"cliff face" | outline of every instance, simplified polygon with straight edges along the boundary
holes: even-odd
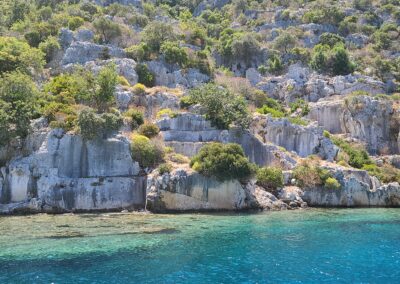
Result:
[[[65,134],[62,130],[56,129],[48,132],[41,146],[26,157],[17,157],[11,160],[7,166],[1,169],[0,190],[0,200],[4,211],[7,211],[9,206],[3,204],[13,204],[20,203],[21,208],[25,207],[27,201],[31,201],[29,205],[33,211],[61,211],[84,210],[108,210],[122,208],[144,208],[145,202],[145,177],[139,176],[139,167],[137,163],[132,161],[128,139],[121,136],[99,141],[85,141],[78,135]]]

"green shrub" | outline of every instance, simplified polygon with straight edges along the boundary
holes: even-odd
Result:
[[[69,29],[74,31],[75,30],[82,26],[84,22],[84,19],[78,16],[73,16],[68,19],[68,27]]]
[[[160,48],[160,53],[163,54],[166,62],[172,64],[176,63],[182,67],[184,67],[188,64],[189,58],[188,60],[188,55],[185,50],[184,48],[180,47],[178,42],[165,41],[167,42],[163,42]]]
[[[313,164],[309,162],[304,162],[294,168],[293,175],[296,180],[298,186],[302,188],[310,188],[314,187],[325,186],[328,179],[330,184],[327,186],[330,186],[333,181],[329,178],[333,178],[331,173],[328,170],[321,167],[317,164]]]
[[[128,118],[129,120],[130,125],[132,129],[136,129],[144,123],[144,116],[142,112],[136,109],[132,108],[125,112],[124,116]]]
[[[169,118],[173,118],[177,116],[177,113],[168,108],[164,109],[161,109],[161,110],[157,112],[156,118],[159,119],[165,116],[168,116]]]
[[[44,64],[44,56],[43,52],[36,48],[32,48],[25,42],[19,40],[13,37],[0,37],[0,74],[4,72],[9,72],[17,70],[21,71],[25,73],[31,73],[31,68],[36,72],[41,70]]]
[[[125,50],[127,57],[135,60],[140,62],[143,61],[149,60],[151,55],[151,51],[147,44],[145,43],[139,43],[141,44],[130,46],[130,47],[125,49]]]
[[[100,112],[107,111],[110,105],[114,100],[114,95],[116,87],[118,80],[118,75],[116,71],[116,67],[113,63],[102,68],[99,73],[97,77],[98,90],[95,93],[92,99],[95,105]]]
[[[279,110],[277,110],[273,108],[269,107],[266,105],[265,105],[262,107],[257,109],[257,112],[263,114],[271,114],[272,117],[277,118],[281,118],[285,117],[285,113]]]
[[[302,99],[297,99],[295,102],[291,103],[290,104],[290,109],[291,113],[294,113],[300,110],[300,114],[303,116],[306,116],[310,111],[310,109],[308,103]]]
[[[330,33],[324,33],[320,36],[319,43],[319,44],[326,45],[327,45],[332,48],[333,47],[338,43],[345,44],[345,42],[344,38],[336,34]]]
[[[348,155],[348,161],[345,161],[351,166],[357,168],[361,168],[365,165],[369,165],[373,164],[373,163],[368,154],[364,149],[360,149],[359,147],[354,147],[349,143],[337,137],[331,137],[332,142]]]
[[[312,68],[321,72],[326,72],[330,73],[334,75],[346,75],[353,72],[355,68],[354,63],[351,62],[349,56],[345,47],[342,43],[338,43],[332,48],[328,45],[324,45],[320,44],[316,45],[313,49],[313,53],[312,58],[310,64]]]
[[[160,22],[154,21],[145,27],[145,28],[142,32],[142,39],[144,43],[146,43],[149,48],[154,52],[159,52],[162,43],[166,41],[172,41],[176,39],[176,36],[171,25]]]
[[[193,169],[206,176],[213,176],[221,180],[237,179],[244,180],[250,177],[254,171],[254,167],[245,156],[243,150],[239,144],[223,144],[214,142],[205,145],[200,150],[198,154],[191,159],[190,165]]]
[[[276,56],[278,55],[273,55],[268,61],[268,71],[273,74],[279,74],[283,69],[283,65],[281,61],[280,57]]]
[[[283,186],[283,181],[284,183],[282,170],[280,168],[270,167],[266,167],[258,169],[256,176],[257,180],[257,184],[263,187],[267,190],[271,192],[272,192],[276,191],[278,187],[279,188]]]
[[[191,106],[195,104],[196,104],[196,103],[193,98],[192,96],[184,96],[180,98],[180,106],[182,109],[186,109]]]
[[[244,129],[250,124],[250,117],[245,100],[240,96],[235,95],[226,89],[211,83],[208,84],[205,84],[195,88],[190,91],[190,96],[194,103],[199,103],[204,108],[206,119],[210,120],[213,125],[221,129],[228,129],[231,123]]]
[[[164,163],[159,165],[158,170],[159,174],[162,175],[166,173],[170,173],[172,171],[172,167],[171,165],[167,163]]]
[[[149,122],[146,122],[139,127],[138,132],[140,134],[149,138],[151,138],[157,136],[160,131],[160,130],[157,125]]]
[[[325,188],[334,190],[336,189],[340,189],[341,187],[340,183],[337,181],[338,180],[332,177],[328,177],[330,178],[327,178],[324,184]]]
[[[109,43],[114,39],[121,35],[122,31],[120,27],[117,23],[115,23],[109,19],[103,17],[96,19],[93,23],[93,25],[96,31],[96,33],[100,36],[101,42],[105,43]]]
[[[308,125],[308,121],[299,117],[288,117],[289,122],[293,124],[301,125],[302,126],[306,126]]]
[[[145,136],[141,135],[133,135],[131,143],[131,151],[133,160],[138,162],[141,167],[145,168],[154,166],[163,161],[164,156],[164,152],[161,146],[158,145]]]
[[[137,73],[138,77],[138,83],[140,83],[148,87],[153,87],[155,82],[154,83],[155,79],[154,76],[150,71],[147,66],[148,65],[142,64],[137,64],[135,69]]]
[[[110,113],[96,114],[94,110],[90,108],[85,108],[78,114],[77,124],[79,128],[81,134],[84,139],[91,140],[98,138],[103,138],[112,132],[117,131],[122,124],[122,118],[117,114]]]
[[[45,41],[40,43],[39,45],[39,49],[45,54],[45,59],[48,64],[54,57],[61,48],[57,38],[55,37],[49,36]]]

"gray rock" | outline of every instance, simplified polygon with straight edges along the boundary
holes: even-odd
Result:
[[[61,28],[60,31],[59,36],[59,40],[60,46],[64,49],[68,48],[71,44],[73,42],[74,38],[73,32],[70,30],[65,28]]]
[[[61,62],[62,65],[73,64],[83,64],[87,62],[97,60],[95,59],[100,59],[106,49],[110,57],[115,57],[119,58],[125,56],[125,52],[121,49],[116,47],[101,45],[96,44],[88,42],[73,42],[66,50],[63,58]]]
[[[120,76],[122,76],[127,79],[127,80],[131,85],[135,85],[138,81],[138,76],[135,69],[137,64],[136,63],[133,59],[123,58],[113,58],[113,59],[98,61],[92,61],[86,62],[85,67],[86,68],[92,70],[92,72],[97,73],[99,72],[101,68],[111,63],[111,64],[115,64],[117,72]]]
[[[89,42],[93,41],[94,35],[93,31],[86,29],[80,29],[75,33],[74,37],[76,41],[81,42]]]

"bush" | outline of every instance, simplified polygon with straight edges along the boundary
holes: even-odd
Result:
[[[94,110],[90,108],[85,108],[78,114],[77,124],[80,130],[81,135],[84,139],[91,140],[98,138],[103,138],[112,132],[117,131],[122,124],[122,119],[119,115],[111,113],[96,114]]]
[[[241,97],[233,94],[226,89],[211,83],[200,86],[190,91],[190,96],[194,103],[199,103],[204,108],[206,119],[211,120],[211,124],[221,129],[228,129],[231,123],[244,129],[250,124],[250,117],[245,100]]]
[[[140,62],[143,61],[149,60],[151,55],[151,51],[147,44],[145,43],[139,43],[141,44],[131,46],[131,47],[125,49],[125,50],[127,57],[135,60]]]
[[[373,164],[373,163],[368,154],[365,150],[358,147],[352,147],[351,144],[339,138],[335,137],[331,137],[332,142],[337,146],[344,152],[347,154],[348,158],[347,163],[351,166],[357,168],[361,168],[365,165],[369,165]]]
[[[153,81],[155,80],[154,76],[150,71],[147,66],[148,65],[142,64],[137,64],[135,69],[137,73],[138,77],[138,83],[140,83],[148,87],[153,87],[155,82]]]
[[[39,49],[45,54],[45,59],[48,64],[54,57],[61,48],[57,38],[52,36],[49,36],[45,41],[40,43],[39,45]]]
[[[206,176],[213,176],[220,180],[224,180],[235,179],[244,180],[250,177],[254,172],[254,167],[245,156],[243,150],[240,145],[231,143],[232,144],[223,144],[214,142],[205,145],[200,150],[198,154],[191,159],[190,165],[193,169]]]
[[[165,41],[167,42],[163,42],[160,49],[160,53],[163,54],[166,62],[172,64],[177,64],[182,67],[185,67],[188,63],[188,55],[185,50],[184,48],[180,47],[178,42]]]
[[[337,181],[338,180],[332,177],[328,177],[330,178],[327,178],[324,184],[324,186],[328,189],[333,189],[331,190],[340,189],[341,187],[341,186],[339,182]]]
[[[138,132],[140,134],[149,138],[151,138],[157,136],[160,131],[160,130],[157,125],[154,124],[149,122],[146,122],[139,127]]]
[[[138,83],[133,86],[133,91],[135,95],[141,95],[145,93],[146,89],[145,85],[141,84],[142,83]]]
[[[157,112],[156,118],[159,119],[165,116],[168,116],[169,118],[173,118],[177,116],[177,113],[168,108],[164,109],[163,109]]]
[[[282,33],[277,37],[275,38],[274,43],[274,48],[278,50],[283,51],[286,53],[287,53],[289,49],[293,48],[296,43],[296,38],[292,35],[288,33]]]
[[[118,76],[116,70],[116,66],[112,64],[106,66],[101,69],[97,77],[97,83],[99,87],[93,98],[94,103],[100,112],[103,112],[107,110],[111,102],[113,102],[114,98],[115,89],[118,81]]]
[[[122,31],[119,25],[110,20],[106,18],[102,17],[103,18],[96,19],[93,23],[93,25],[98,35],[100,36],[101,42],[106,43],[110,43],[112,40],[121,35]]]
[[[338,43],[345,44],[345,42],[344,38],[336,34],[330,33],[324,33],[320,36],[319,43],[319,44],[326,45],[327,45],[332,48],[333,47]]]
[[[321,186],[325,186],[326,188],[326,183],[329,178],[333,178],[331,173],[328,170],[321,167],[317,164],[312,164],[311,162],[305,161],[296,167],[293,172],[293,175],[296,180],[298,186],[302,188],[309,188]],[[329,182],[330,183],[334,182],[331,179]],[[330,187],[333,184],[329,184]]]
[[[268,60],[268,71],[273,74],[279,74],[283,69],[283,65],[280,58],[278,56],[274,55]]]
[[[4,72],[9,72],[17,70],[21,71],[25,73],[31,73],[32,69],[37,72],[41,70],[44,64],[44,54],[40,50],[35,48],[31,48],[28,44],[13,37],[0,37],[0,74]]]
[[[136,129],[144,123],[144,116],[142,112],[136,109],[132,108],[133,109],[130,109],[126,112],[125,112],[124,116],[128,118],[132,129]]]
[[[300,110],[300,114],[303,116],[306,116],[310,111],[310,109],[308,103],[302,99],[297,99],[295,102],[291,103],[290,102],[290,107],[291,113],[295,113]]]
[[[270,167],[263,167],[265,168],[260,168],[257,172],[256,176],[257,180],[257,184],[263,187],[268,191],[272,192],[276,191],[276,189],[283,186],[283,181],[284,183],[282,170],[280,168]]]
[[[74,31],[75,30],[82,26],[84,22],[84,19],[78,16],[73,16],[68,19],[68,27],[69,29]]]
[[[180,98],[180,108],[185,109],[186,109],[195,104],[196,104],[196,103],[193,98],[192,96],[184,96]]]
[[[133,135],[131,143],[131,151],[133,160],[137,161],[141,167],[145,168],[154,166],[159,163],[163,161],[164,156],[164,152],[161,146],[158,145],[145,136],[141,135]]]
[[[147,25],[145,29],[143,30],[142,35],[143,42],[147,44],[147,45],[150,49],[151,50],[155,52],[159,52],[162,43],[166,41],[172,41],[176,39],[176,35],[174,34],[172,26],[161,22],[152,22],[151,24]]]
[[[321,72],[327,72],[333,75],[346,75],[353,72],[355,67],[353,63],[350,60],[347,52],[343,44],[339,43],[332,48],[327,45],[318,44],[314,47],[313,51],[313,55],[310,64],[312,68]]]
[[[285,117],[285,113],[281,111],[270,107],[266,105],[262,106],[264,107],[259,108],[256,110],[257,112],[265,115],[267,114],[271,114],[272,117],[277,118],[281,118]]]
[[[167,163],[162,163],[164,164],[159,165],[158,170],[159,174],[162,175],[166,173],[170,173],[172,171],[172,167],[171,165]]]

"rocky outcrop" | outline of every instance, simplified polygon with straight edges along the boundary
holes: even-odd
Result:
[[[318,155],[322,158],[331,161],[337,156],[338,149],[329,139],[323,136],[323,129],[313,125],[303,126],[290,123],[287,118],[279,119],[275,119],[268,115],[258,115],[253,118],[252,131],[261,136],[264,142],[269,142],[282,147],[289,151],[293,151],[298,155],[302,157],[306,157],[314,154]]]
[[[203,176],[190,170],[178,169],[170,174],[165,174],[161,176],[154,175],[148,178],[147,209],[154,212],[183,211],[199,211],[222,210],[237,210],[254,209],[275,210],[286,209],[286,204],[279,200],[272,194],[251,183],[244,185],[235,180],[225,181],[220,181],[213,178]]]
[[[198,69],[190,68],[186,70],[179,69],[178,66],[170,65],[165,63],[161,61],[150,61],[146,63],[150,71],[154,74],[155,78],[155,84],[158,85],[174,88],[179,86],[183,86],[189,88],[195,87],[200,84],[210,81],[210,77],[202,73]]]
[[[116,47],[110,46],[100,45],[88,42],[72,42],[69,47],[65,51],[65,53],[61,62],[61,65],[74,64],[83,64],[87,62],[96,60],[97,59],[101,59],[106,54],[111,57],[115,57],[120,58],[125,56],[125,52],[121,49]]]
[[[365,142],[367,146],[367,150],[372,154],[392,154],[399,153],[398,137],[399,137],[400,122],[397,117],[391,100],[379,99],[368,96],[355,96],[346,100],[345,109],[343,116],[343,130],[352,137]]]
[[[261,142],[259,139],[249,132],[238,129],[222,130],[212,127],[210,122],[205,120],[203,116],[189,113],[182,113],[173,118],[163,118],[157,122],[166,145],[173,147],[176,152],[190,157],[196,154],[204,144],[209,142],[234,143],[240,144],[249,160],[261,166],[270,165],[280,165],[285,168],[292,168],[296,163],[295,159],[290,155],[275,145]]]
[[[280,76],[270,76],[261,78],[254,69],[246,73],[247,77],[252,84],[257,88],[262,90],[272,97],[288,102],[292,102],[298,98],[302,98],[311,102],[315,102],[321,99],[336,95],[344,96],[352,93],[356,91],[364,91],[370,94],[375,95],[385,93],[386,86],[383,82],[375,80],[371,77],[353,74],[331,77],[322,75],[311,71],[310,69],[299,64],[294,64],[289,67],[287,74]]]
[[[105,210],[114,210],[124,208],[144,208],[145,198],[145,178],[139,176],[139,165],[131,159],[129,141],[121,136],[117,136],[103,140],[93,141],[85,141],[78,135],[65,134],[60,128],[48,132],[46,138],[38,150],[27,156],[14,158],[1,171],[0,178],[1,182],[0,199],[0,208],[9,207],[18,210],[17,204],[25,208],[27,204],[37,204],[32,210],[40,212],[51,212]]]
[[[136,63],[133,59],[123,58],[113,58],[113,59],[98,61],[90,61],[85,64],[85,68],[90,70],[95,73],[99,72],[101,68],[109,64],[114,64],[116,68],[118,75],[123,76],[131,85],[135,85],[138,81],[138,76],[135,69],[137,64]]]

